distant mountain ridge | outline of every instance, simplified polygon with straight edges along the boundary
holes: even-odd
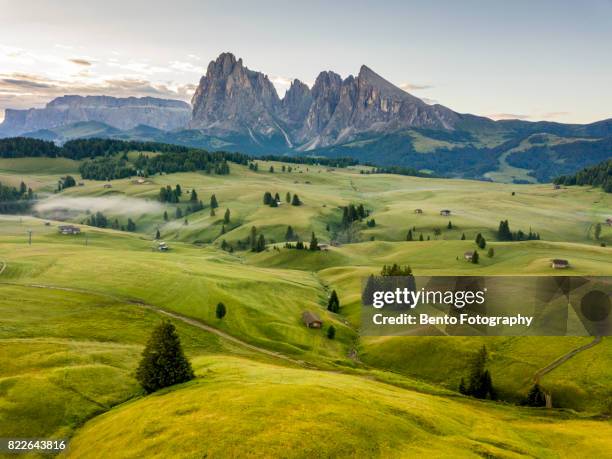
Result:
[[[66,95],[52,100],[43,108],[35,108],[24,110],[6,109],[5,114],[5,120],[0,126],[0,132],[3,136],[14,135],[19,135],[44,129],[52,129],[70,125],[75,123],[93,121],[103,123],[120,130],[131,129],[138,125],[143,124],[166,130],[172,130],[185,127],[191,118],[191,107],[186,102],[148,97],[136,98],[138,97],[119,98],[108,96],[90,96]]]
[[[330,157],[352,157],[361,161],[383,166],[404,166],[448,176],[520,183],[550,180],[554,177],[573,173],[580,169],[612,157],[612,119],[584,125],[514,120],[494,121],[486,117],[459,113],[439,104],[430,105],[394,85],[363,64],[357,76],[342,77],[332,71],[320,72],[312,88],[295,78],[283,98],[279,97],[273,84],[265,74],[248,68],[231,53],[223,53],[210,62],[194,93],[191,106],[185,102],[150,98],[129,98],[65,96],[52,101],[43,109],[7,110],[5,122],[0,127],[0,137],[23,135],[61,142],[80,137],[106,137],[130,140],[150,140],[216,150],[237,151],[254,154],[312,155]]]

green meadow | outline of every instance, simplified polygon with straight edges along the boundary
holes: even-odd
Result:
[[[593,187],[553,188],[550,184],[522,185],[364,173],[369,169],[292,165],[292,172],[282,172],[283,163],[259,161],[259,172],[231,163],[229,176],[195,172],[157,175],[139,182],[133,179],[113,180],[108,188],[101,181],[79,180],[78,162],[61,159],[22,158],[0,161],[0,182],[17,185],[23,180],[38,196],[34,216],[0,216],[0,436],[73,438],[67,457],[262,457],[394,457],[427,455],[431,457],[596,457],[611,449],[612,346],[608,337],[543,376],[540,383],[553,397],[554,410],[520,407],[537,371],[593,338],[584,337],[359,337],[361,279],[380,272],[383,264],[408,264],[416,275],[612,275],[612,228],[603,224],[599,236],[594,229],[612,215],[612,197]],[[163,320],[172,320],[197,374],[196,380],[146,396],[133,375],[151,328]],[[501,401],[476,401],[456,392],[471,358],[484,343],[491,354],[488,366]],[[342,206],[363,204],[376,224],[354,223],[350,237],[340,230]],[[287,225],[307,244],[314,232],[320,243],[343,242],[315,252],[284,247]],[[497,242],[498,222],[508,219],[512,231],[538,232],[540,241]],[[129,217],[137,225],[134,232],[86,226],[85,220],[97,211],[123,225]],[[266,238],[266,249],[259,253],[239,249],[239,243],[249,237],[252,227]],[[159,188],[180,184],[183,194],[180,205],[158,202]],[[477,265],[464,261],[463,252],[477,248],[474,239],[479,232],[488,240]],[[205,209],[176,218],[176,208],[187,209],[190,190],[195,190]],[[323,321],[323,330],[305,328],[300,315],[306,310],[314,311]],[[84,184],[55,193],[59,177],[70,174]],[[78,236],[58,234],[59,218],[82,228]],[[337,291],[342,306],[337,314],[325,309],[331,289]],[[264,192],[278,193],[283,203],[274,208],[263,204]],[[551,258],[568,259],[571,268],[561,272],[550,269]],[[222,301],[229,311],[222,320],[215,318],[215,306]],[[154,238],[156,230],[171,249],[161,253]],[[285,202],[286,193],[300,195],[301,207]],[[211,216],[209,201],[213,193],[220,205]],[[336,339],[327,339],[326,328],[336,327]],[[225,209],[230,209],[230,222],[224,222]],[[441,209],[450,209],[451,216],[440,216]],[[405,240],[409,229],[416,241]],[[235,250],[222,250],[223,241]]]

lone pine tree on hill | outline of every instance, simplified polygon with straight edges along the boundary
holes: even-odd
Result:
[[[227,311],[225,306],[224,303],[220,302],[219,302],[216,307],[216,311],[215,312],[216,316],[218,319],[222,319],[226,314]]]
[[[210,199],[210,206],[213,210],[214,209],[219,207],[218,202],[216,198],[215,194],[213,194]]]
[[[334,290],[333,290],[329,298],[327,308],[330,312],[334,312],[335,313],[339,312],[340,306],[339,299],[336,291]]]
[[[194,378],[194,374],[190,364],[183,352],[179,337],[173,324],[169,322],[163,322],[154,329],[142,355],[142,359],[136,372],[137,380],[146,391],[150,393],[169,386],[186,382]]]

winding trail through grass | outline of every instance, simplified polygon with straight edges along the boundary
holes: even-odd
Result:
[[[295,359],[279,352],[269,350],[246,342],[216,328],[206,324],[196,319],[149,304],[137,299],[124,298],[119,296],[86,289],[66,287],[42,284],[27,284],[12,282],[0,282],[0,284],[24,287],[57,290],[75,292],[112,299],[116,301],[124,302],[147,309],[161,315],[167,316],[216,335],[231,342],[248,349],[290,362],[299,366],[310,368],[313,367],[305,361]],[[4,269],[5,264],[0,271]]]
[[[602,337],[597,335],[594,340],[584,345],[574,349],[563,355],[559,357],[549,364],[536,372],[533,379],[535,383],[539,383],[541,377],[552,371],[579,353],[591,348],[598,344],[602,342]]]

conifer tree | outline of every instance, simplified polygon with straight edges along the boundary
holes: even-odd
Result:
[[[474,251],[473,255],[472,256],[472,260],[471,260],[473,264],[478,264],[479,262],[479,255],[477,251]]]
[[[336,331],[335,327],[332,325],[330,325],[327,330],[327,338],[331,340],[335,339]]]
[[[319,250],[318,243],[318,241],[316,237],[314,232],[312,232],[311,239],[309,247],[310,252],[311,251],[315,251]]]
[[[459,387],[458,389],[461,394],[466,395],[467,395],[467,389],[466,387],[464,378],[462,377],[460,381]]]
[[[461,240],[465,240],[466,238],[465,233],[462,233]]]
[[[599,240],[601,235],[602,229],[601,223],[597,223],[594,228],[594,236],[596,240]],[[531,230],[530,232],[530,237],[531,235]]]
[[[535,407],[542,407],[546,406],[546,397],[544,392],[541,388],[537,382],[530,390],[527,396],[526,403],[528,406]]]
[[[449,220],[447,227],[448,230],[453,229],[453,226],[451,221]]]
[[[149,393],[156,391],[162,388],[188,381],[194,378],[194,374],[190,364],[183,352],[179,337],[173,324],[169,322],[163,322],[155,328],[143,352],[141,361],[136,372],[137,379],[143,388]]]
[[[219,302],[216,307],[216,311],[215,312],[217,319],[222,319],[226,314],[226,308],[224,304],[225,303]]]
[[[406,236],[406,241],[413,241],[413,237],[412,230],[408,230],[407,237]]]
[[[198,197],[196,192],[195,189],[192,189],[190,197],[190,201],[192,202],[196,202],[198,201]]]
[[[481,236],[481,237],[478,243],[478,247],[481,249],[484,249],[486,246],[486,242],[485,238]]]
[[[294,194],[292,200],[291,204],[294,206],[300,206],[302,203],[299,198],[297,194]]]
[[[230,223],[230,211],[228,207],[224,215],[224,223],[226,224]]]
[[[486,363],[488,358],[488,354],[484,344],[474,357],[472,361],[466,390],[466,394],[478,398],[482,399],[486,398],[495,399],[496,395],[492,384],[492,380],[489,372],[486,368]]]
[[[294,240],[295,236],[293,229],[291,225],[290,224],[287,228],[287,230],[285,236],[285,241],[289,242]]]
[[[160,232],[158,228],[156,231],[155,239],[158,240],[161,238]]]
[[[218,208],[219,207],[215,194],[213,194],[210,199],[210,207],[214,209]]]
[[[263,234],[260,234],[258,239],[257,242],[256,250],[257,252],[261,252],[265,250],[266,246],[266,242]]]
[[[175,216],[177,219],[182,218],[183,214],[181,209],[178,206],[176,209]]]
[[[334,290],[333,290],[329,298],[328,302],[327,309],[331,312],[337,313],[339,311],[340,307],[339,299],[336,291]]]
[[[255,226],[252,226],[251,231],[250,229],[249,244],[250,246],[252,251],[256,251],[257,245],[257,230]]]
[[[169,219],[167,211],[164,211],[163,217],[164,221],[168,221]]]
[[[489,258],[492,258],[494,255],[494,248],[492,247],[491,246],[488,250],[487,254]]]
[[[424,241],[424,238],[422,232],[419,237],[419,241]]]
[[[291,194],[292,193],[288,192],[287,191],[285,199],[287,203],[290,203],[291,201]]]

